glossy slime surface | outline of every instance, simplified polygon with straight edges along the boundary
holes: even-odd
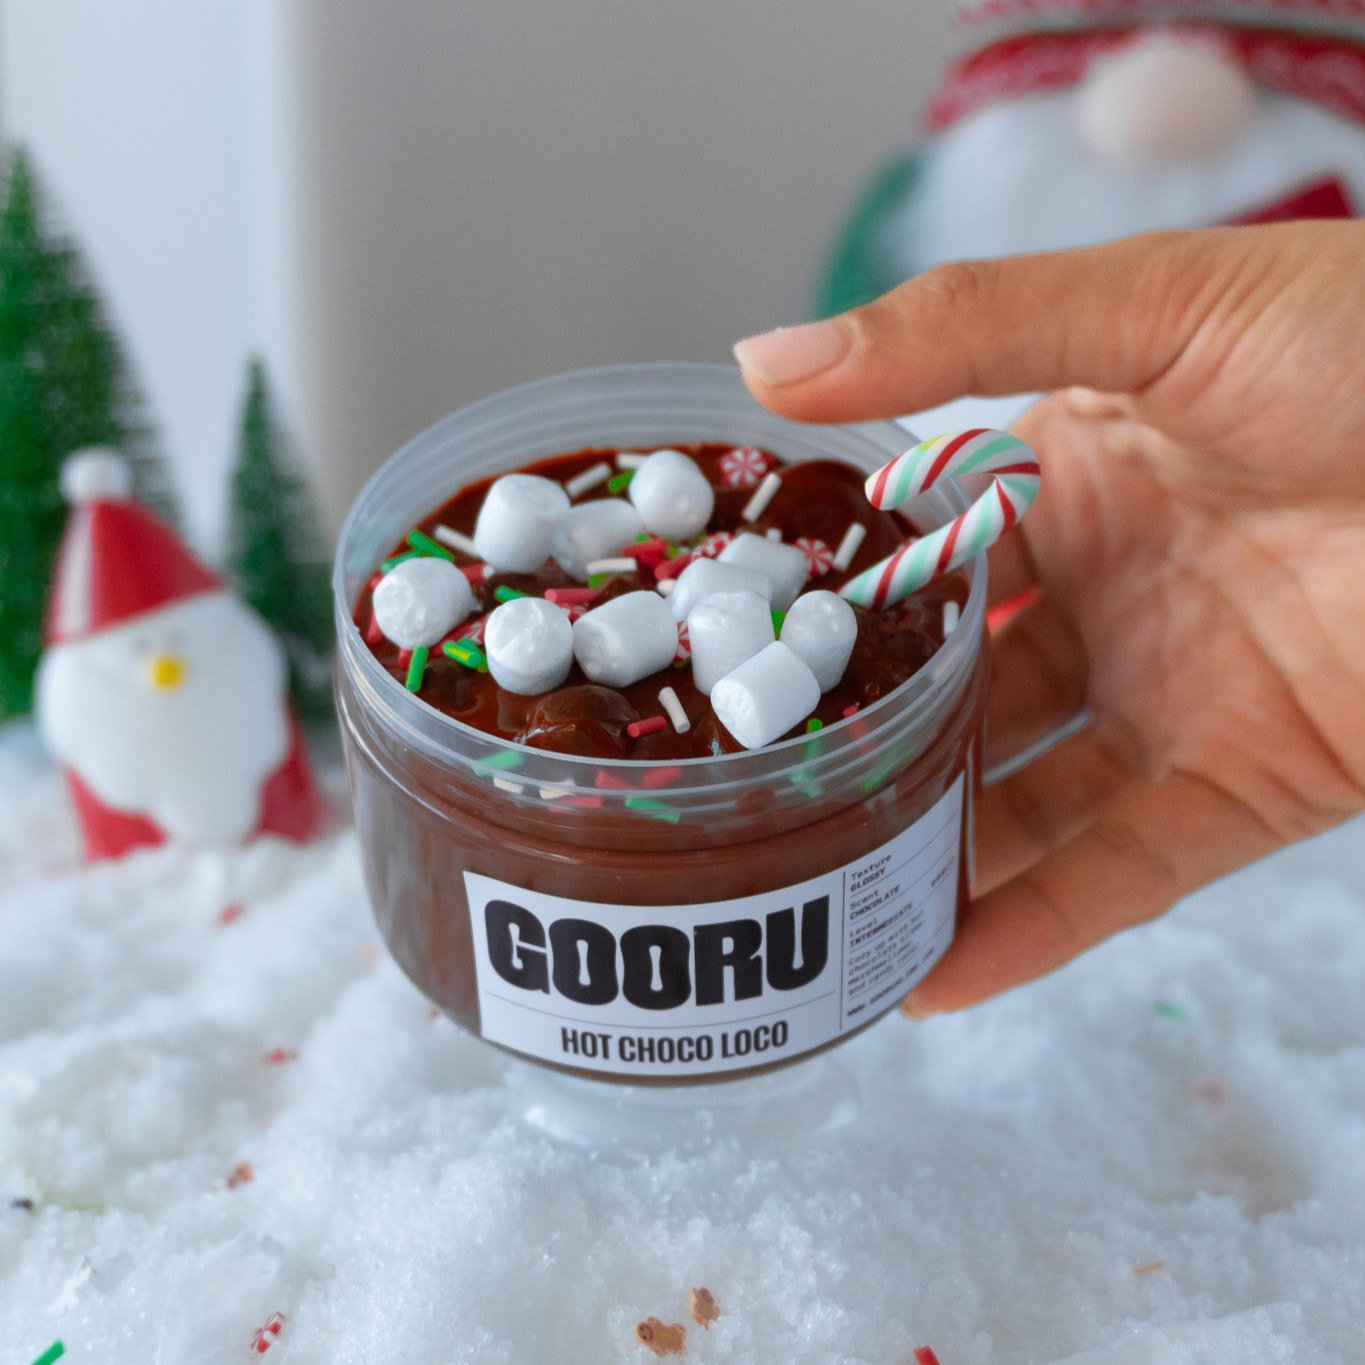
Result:
[[[535,748],[590,757],[651,761],[713,756],[742,749],[714,716],[708,697],[695,686],[689,662],[672,665],[628,686],[614,689],[589,682],[575,663],[563,686],[530,698],[501,690],[489,675],[445,657],[438,648],[432,650],[417,693],[424,702],[473,727]],[[761,453],[781,481],[774,495],[752,523],[742,517],[755,486],[730,487],[721,463],[734,458],[734,447],[720,444],[677,446],[700,466],[715,490],[715,509],[705,534],[779,531],[786,544],[805,542],[824,569],[853,523],[867,530],[848,567],[813,575],[806,587],[833,590],[897,548],[913,530],[901,515],[872,509],[864,493],[864,472],[837,462],[818,460],[785,466],[771,454]],[[858,635],[842,680],[822,696],[812,718],[827,726],[885,696],[919,670],[943,641],[943,604],[966,602],[966,582],[955,573],[881,614],[857,609]],[[583,588],[551,559],[533,573],[497,573],[473,585],[478,611],[451,634],[457,638],[498,605],[498,588],[538,596],[553,588]],[[439,526],[470,536],[490,479],[470,483],[414,527],[429,538]],[[616,472],[615,449],[591,449],[532,462],[521,469],[565,484],[604,461]],[[600,585],[593,607],[657,583],[652,569],[645,564],[638,572],[613,574]],[[630,728],[666,714],[658,693],[672,687],[691,724],[684,734],[669,724],[632,735]],[[409,656],[373,631],[366,638],[376,657],[400,683],[409,677]],[[363,633],[371,626],[375,577],[359,593],[353,617]],[[573,504],[626,495],[600,484],[575,498]],[[479,562],[472,556],[453,552],[461,567]],[[406,539],[394,547],[395,556],[410,549]]]

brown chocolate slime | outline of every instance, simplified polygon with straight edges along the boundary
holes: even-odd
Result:
[[[591,757],[655,761],[714,756],[742,749],[714,717],[709,698],[694,686],[690,663],[671,666],[620,690],[592,683],[575,664],[563,685],[538,697],[526,697],[504,691],[487,675],[448,659],[433,648],[419,693],[422,700],[460,721],[488,733],[540,749]],[[809,580],[808,588],[837,590],[844,582],[893,551],[914,529],[898,515],[873,509],[864,495],[864,473],[850,466],[825,459],[785,465],[769,453],[770,466],[781,475],[781,485],[760,518],[747,524],[740,515],[754,488],[726,488],[719,463],[734,448],[725,444],[678,445],[699,465],[715,489],[715,509],[706,532],[758,533],[777,527],[788,544],[802,537],[823,540],[833,554],[850,524],[860,521],[868,531],[849,569]],[[917,672],[943,642],[942,611],[945,601],[966,602],[966,583],[954,573],[880,614],[856,608],[858,635],[844,678],[822,697],[814,714],[825,726],[839,721],[850,706],[867,707]],[[499,573],[472,587],[481,616],[498,606],[494,591],[502,585],[533,596],[553,587],[583,587],[551,560],[533,574]],[[417,524],[428,536],[438,524],[471,535],[490,478],[468,485]],[[594,449],[537,460],[521,469],[562,483],[601,461],[615,466],[616,449]],[[672,686],[692,722],[689,731],[679,735],[672,726],[634,740],[625,731],[630,722],[664,713],[657,696],[663,687]],[[601,586],[594,607],[620,595],[657,585],[651,567],[614,576]],[[381,639],[371,650],[392,675],[403,682],[408,668],[396,645]],[[354,620],[363,632],[370,622],[373,579],[356,598]],[[574,500],[576,505],[612,495],[603,484]],[[475,562],[456,552],[457,564]],[[391,553],[407,551],[403,541]]]

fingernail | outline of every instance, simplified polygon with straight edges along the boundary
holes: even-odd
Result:
[[[786,385],[806,380],[838,364],[848,353],[851,343],[849,332],[839,321],[831,319],[773,330],[741,341],[733,347],[734,354],[742,369],[765,384],[775,386]]]
[[[916,1020],[922,1020],[933,1016],[937,1011],[930,1007],[921,1006],[916,1000],[914,991],[904,998],[900,1005],[900,1010],[906,1017]]]

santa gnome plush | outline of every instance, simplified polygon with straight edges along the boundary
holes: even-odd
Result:
[[[303,842],[317,831],[323,811],[286,693],[286,671],[279,646],[264,623],[191,554],[177,537],[132,499],[128,467],[114,451],[94,448],[72,457],[63,469],[62,486],[73,508],[59,556],[49,613],[46,650],[37,677],[38,726],[65,772],[89,859],[118,857],[136,847],[173,841],[196,845],[231,843],[264,832]]]
[[[1365,0],[966,0],[955,8],[960,49],[928,111],[929,141],[885,166],[869,186],[845,227],[822,289],[821,310],[831,313],[873,297],[913,273],[948,260],[1075,247],[1146,230],[1311,217],[1350,217],[1365,212]]]

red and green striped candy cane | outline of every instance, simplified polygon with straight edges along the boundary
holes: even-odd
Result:
[[[901,600],[985,550],[1022,518],[1037,494],[1041,468],[1031,449],[1011,434],[987,429],[977,429],[927,440],[879,469],[866,482],[866,495],[875,508],[896,509],[944,479],[956,479],[969,474],[994,474],[989,486],[964,514],[927,536],[905,541],[895,552],[850,580],[839,591],[844,598],[869,610],[878,610]]]

